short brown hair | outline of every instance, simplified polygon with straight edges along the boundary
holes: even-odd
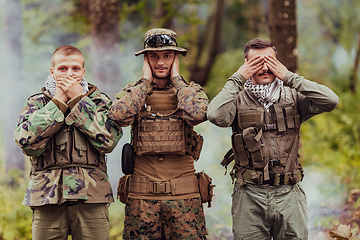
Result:
[[[78,48],[68,45],[64,45],[56,49],[53,54],[51,59],[52,67],[56,66],[55,65],[55,60],[54,56],[57,55],[61,55],[65,56],[76,55],[82,56],[84,58],[83,54],[82,53]],[[85,61],[83,61],[83,68],[85,64]]]
[[[276,49],[271,42],[268,41],[260,38],[254,38],[246,43],[244,47],[244,57],[247,59],[250,49],[262,49],[271,47],[275,52],[277,58],[277,51]]]

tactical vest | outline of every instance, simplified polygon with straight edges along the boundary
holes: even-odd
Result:
[[[73,166],[77,166],[91,168],[98,168],[106,173],[107,169],[105,155],[100,153],[93,147],[84,134],[77,129],[70,125],[64,124],[60,130],[50,139],[45,148],[44,153],[37,157],[31,157],[32,172],[46,170],[48,169],[65,168]]]
[[[178,102],[175,87],[166,91],[151,90],[147,95],[145,108],[140,111],[136,120],[132,126],[132,136],[133,134],[132,144],[134,147],[134,151],[137,155],[172,154],[184,155],[188,152],[196,161],[199,157],[203,141],[202,136],[197,134],[193,129],[182,117],[182,111],[179,110],[177,106]]]
[[[281,92],[279,101],[271,106],[268,111],[256,100],[245,91],[240,92],[235,100],[237,107],[237,115],[233,125],[232,148],[225,156],[222,165],[226,166],[235,158],[235,163],[234,167],[230,174],[241,186],[245,184],[244,180],[254,181],[257,184],[268,184],[273,185],[294,184],[302,179],[302,169],[298,161],[299,133],[301,122],[299,113],[297,107],[297,94],[296,90],[285,87]]]

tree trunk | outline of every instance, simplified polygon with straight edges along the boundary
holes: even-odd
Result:
[[[122,84],[119,78],[120,76],[120,64],[119,41],[120,36],[119,27],[119,14],[120,10],[118,0],[88,0],[90,1],[82,0],[83,13],[87,11],[87,15],[90,21],[91,27],[92,44],[91,47],[91,65],[94,82],[99,86],[100,90],[111,96],[122,88]]]
[[[278,51],[278,57],[279,61],[285,65],[289,70],[293,72],[297,72],[297,62],[296,43],[297,39],[296,16],[296,0],[270,0],[269,23],[270,37],[271,41]]]
[[[190,65],[188,69],[190,73],[190,80],[200,84],[201,86],[205,85],[208,79],[210,71],[212,67],[219,52],[220,42],[221,44],[222,27],[224,4],[225,0],[217,0],[216,5],[216,9],[214,15],[211,19],[212,19],[211,23],[213,24],[212,35],[209,39],[211,39],[211,43],[208,49],[203,48],[199,46],[198,51],[197,57],[194,63]],[[207,60],[204,66],[200,66],[199,63],[201,55],[206,53],[204,53],[207,49]],[[205,39],[205,35],[208,34],[206,30],[201,37],[201,39]]]
[[[356,54],[353,69],[350,78],[350,89],[351,93],[355,94],[356,92],[356,82],[358,74],[358,71],[360,59],[360,31],[358,34],[358,38]]]
[[[25,158],[21,150],[14,141],[14,129],[18,120],[19,113],[23,106],[25,100],[19,96],[23,96],[23,76],[22,71],[23,67],[22,38],[23,33],[22,12],[22,7],[21,0],[5,0],[5,46],[6,44],[4,57],[6,57],[5,64],[5,70],[6,90],[3,92],[5,99],[14,99],[10,101],[5,100],[4,123],[4,134],[6,154],[6,169],[18,168],[24,170],[24,160]],[[20,97],[10,98],[9,94],[15,94]]]
[[[172,29],[173,23],[173,19],[169,13],[168,9],[170,9],[172,2],[170,1],[158,0],[158,5],[157,9],[156,18],[158,21],[162,21],[162,23],[160,24],[163,28]]]

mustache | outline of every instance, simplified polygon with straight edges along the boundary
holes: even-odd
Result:
[[[157,66],[155,66],[154,69],[169,69],[167,67]]]
[[[260,76],[261,76],[265,74],[273,74],[270,70],[268,71],[263,72],[259,74],[257,75]]]

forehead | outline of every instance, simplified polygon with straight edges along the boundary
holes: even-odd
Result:
[[[173,50],[163,50],[159,51],[148,51],[148,54],[151,55],[156,55],[158,56],[168,54],[173,54],[176,52]]]
[[[248,59],[250,59],[255,56],[262,56],[271,55],[275,57],[276,57],[276,54],[273,48],[269,47],[268,48],[258,49],[250,49],[248,55]]]
[[[53,56],[53,59],[54,65],[64,65],[62,64],[70,65],[68,64],[74,65],[78,65],[82,66],[84,62],[84,60],[83,56],[79,55],[68,55],[66,56],[61,54],[57,54]]]

